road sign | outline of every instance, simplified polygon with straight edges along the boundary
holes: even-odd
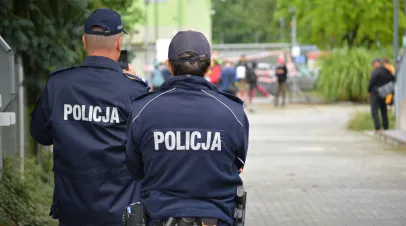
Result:
[[[156,42],[156,57],[157,63],[161,62],[165,62],[168,58],[168,50],[171,40],[172,39],[158,39]]]
[[[306,57],[303,55],[299,55],[301,56],[294,57],[294,62],[297,64],[305,64],[306,62]]]
[[[301,50],[300,46],[293,46],[292,48],[292,52],[291,53],[293,57],[301,56],[300,55]]]

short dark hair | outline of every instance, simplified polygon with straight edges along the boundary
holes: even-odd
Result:
[[[189,51],[183,53],[179,56],[178,60],[169,60],[169,62],[172,68],[174,75],[186,75],[186,74],[198,76],[203,77],[205,74],[211,63],[210,58],[201,57],[197,60],[190,60],[193,58],[199,57],[196,53]]]

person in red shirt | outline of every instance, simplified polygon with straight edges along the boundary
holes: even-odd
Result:
[[[220,84],[220,81],[222,69],[221,65],[219,64],[217,60],[212,60],[211,64],[210,68],[211,67],[208,73],[209,81],[213,84],[218,88]]]

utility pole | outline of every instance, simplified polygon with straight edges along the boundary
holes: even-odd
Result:
[[[144,70],[146,65],[147,66],[148,65],[149,57],[149,36],[148,19],[148,13],[150,0],[144,0],[145,6],[144,29],[145,29],[144,44],[145,51],[144,58]]]
[[[24,179],[24,170],[25,148],[25,106],[25,97],[24,99],[25,93],[25,89],[23,84],[24,82],[23,62],[21,56],[18,56],[17,60],[18,66],[17,80],[18,86],[18,95],[17,93],[18,101],[18,134],[19,150],[21,178]]]
[[[297,44],[297,33],[296,16],[296,8],[294,7],[290,9],[290,11],[292,14],[292,27],[291,36],[292,36],[291,38],[292,46],[296,46]]]
[[[178,0],[178,31],[181,31],[183,28],[182,23],[183,25],[183,12],[182,8],[183,8],[182,4],[182,0]]]
[[[154,57],[155,61],[154,64],[156,64],[157,58],[157,41],[159,38],[159,19],[158,4],[159,4],[157,0],[154,1],[155,7],[154,6],[155,12],[155,59]]]
[[[393,26],[394,32],[394,37],[393,41],[394,49],[394,61],[395,71],[395,75],[397,75],[398,69],[397,61],[398,55],[398,28],[398,20],[399,14],[398,16],[399,6],[399,0],[394,0],[394,9],[393,7],[394,13],[394,22]],[[399,114],[401,101],[401,86],[402,82],[400,81],[399,80],[402,80],[402,78],[398,78],[398,80],[396,87],[395,98],[395,117],[398,122],[399,118]]]
[[[157,0],[155,0],[154,2],[155,6],[154,4],[155,8],[154,6],[155,12],[155,39],[158,40],[159,38],[159,19],[158,4],[159,4]]]
[[[285,28],[284,18],[280,18],[279,22],[280,26],[280,41],[283,42],[284,42],[285,36],[284,34]]]
[[[399,17],[398,13],[399,9],[399,0],[394,0],[394,37],[393,41],[394,47],[394,63],[398,62],[397,61],[398,55],[398,45],[399,39],[398,41],[399,33],[399,28],[398,30],[399,24],[399,20],[398,22]]]
[[[224,44],[224,32],[221,32],[220,35],[220,43],[223,44]]]

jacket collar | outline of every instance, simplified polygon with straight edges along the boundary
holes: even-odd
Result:
[[[109,58],[101,56],[87,56],[84,60],[81,65],[83,67],[87,67],[102,68],[111,69],[121,73],[123,72],[119,64],[115,61]]]
[[[175,87],[192,90],[198,90],[202,89],[217,90],[217,88],[203,77],[190,75],[176,75],[178,76],[174,76],[166,81],[162,84],[159,90],[161,91],[165,91]]]

